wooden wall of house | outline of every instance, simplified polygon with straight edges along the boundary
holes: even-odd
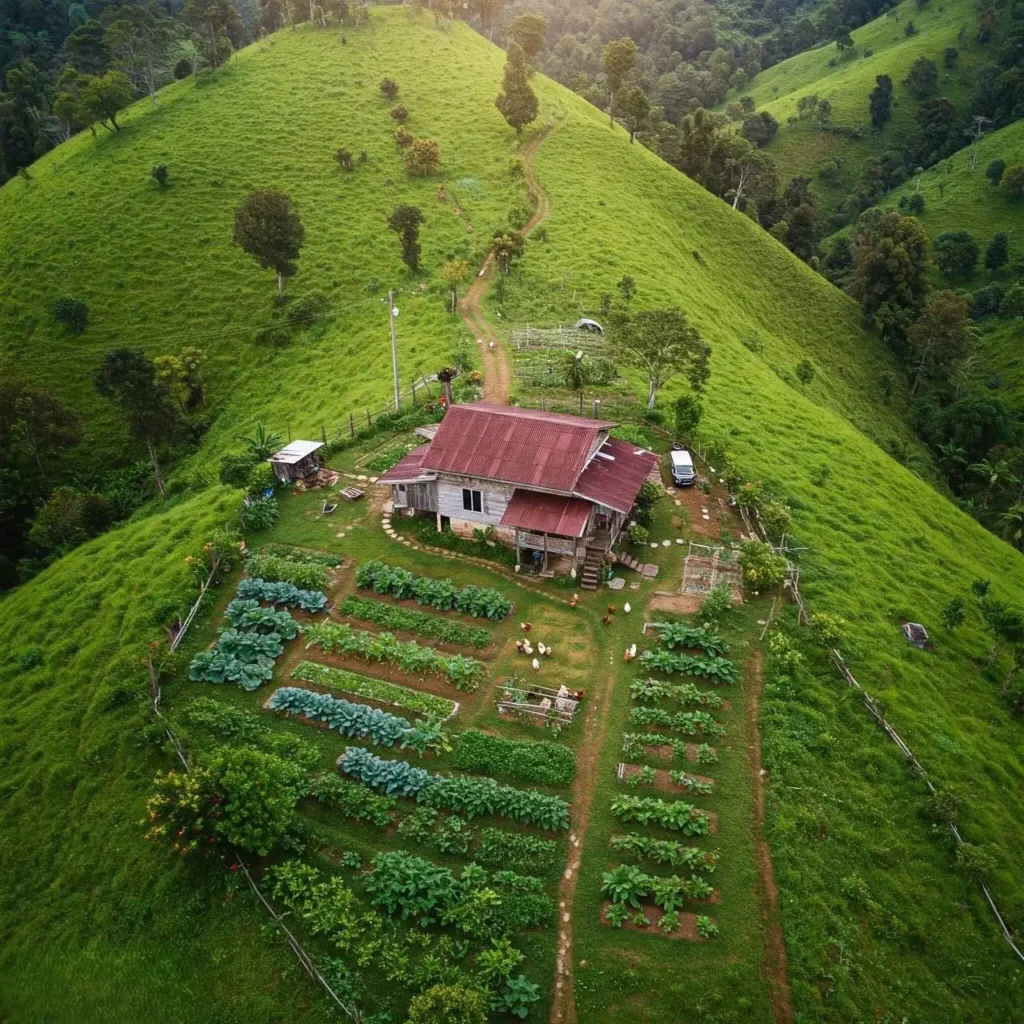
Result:
[[[495,526],[500,522],[515,489],[515,486],[480,479],[448,477],[437,479],[437,511],[444,517]],[[480,491],[482,496],[481,511],[477,512],[463,508],[463,488]]]
[[[392,486],[394,508],[411,508],[424,511],[437,512],[437,497],[435,481]]]

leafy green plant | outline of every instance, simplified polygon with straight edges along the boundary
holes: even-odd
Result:
[[[338,608],[338,612],[342,615],[394,629],[431,638],[441,642],[483,648],[491,642],[492,636],[488,630],[473,626],[369,599],[350,596]]]
[[[540,986],[530,981],[521,974],[507,981],[498,994],[491,1002],[491,1008],[499,1012],[507,1013],[520,1019],[526,1019],[529,1015],[531,1008],[540,998]]]
[[[248,559],[246,567],[248,576],[270,581],[278,581],[290,583],[299,588],[314,590],[326,590],[329,580],[327,566],[307,561],[267,554],[255,554]]]
[[[630,919],[631,915],[625,904],[619,903],[611,903],[605,910],[604,916],[610,923],[613,927],[620,928]]]
[[[457,704],[451,700],[398,685],[364,676],[315,662],[303,661],[291,671],[292,678],[406,709],[410,711],[446,719],[456,712]]]
[[[711,921],[709,917],[705,915],[697,915],[697,929],[700,936],[708,939],[713,938],[718,936],[720,932],[718,925]]]
[[[299,626],[287,611],[279,611],[261,606],[258,601],[238,598],[229,603],[225,611],[225,617],[232,626],[239,630],[261,633],[272,633],[286,640],[294,639],[298,635]]]
[[[743,571],[744,585],[756,591],[775,588],[784,581],[787,569],[786,559],[780,555],[776,555],[768,544],[760,541],[745,541],[741,548],[739,563]]]
[[[494,620],[505,619],[513,606],[498,590],[473,586],[456,588],[450,580],[416,576],[407,570],[390,566],[378,560],[369,560],[359,566],[356,573],[356,586],[362,588],[371,588],[376,593],[389,595],[398,600],[414,598],[418,603],[444,611],[454,610],[477,617],[484,617]]]
[[[640,901],[650,893],[653,880],[636,866],[620,865],[611,871],[602,873],[601,893],[606,895],[615,903],[624,903],[636,908],[640,908]]]
[[[696,757],[699,764],[714,764],[718,762],[719,758],[715,750],[707,744],[703,743],[697,746]]]
[[[663,913],[658,926],[665,934],[670,934],[679,928],[681,921],[679,913],[674,910]]]
[[[684,711],[672,713],[657,707],[634,707],[631,711],[629,719],[630,724],[639,726],[654,725],[673,729],[689,735],[702,735],[720,737],[725,735],[726,729],[715,721],[712,715],[705,711]]]
[[[693,793],[703,795],[709,795],[713,792],[714,784],[711,782],[704,782],[699,780],[680,770],[669,770],[669,778],[676,784],[682,787],[689,793]]]
[[[698,848],[681,846],[672,840],[663,840],[635,833],[630,833],[623,835],[613,835],[610,842],[611,848],[618,853],[630,854],[652,860],[657,863],[684,868],[691,871],[713,872],[719,858],[719,853]]]
[[[476,853],[477,859],[487,864],[534,870],[552,865],[557,855],[557,844],[553,841],[517,832],[513,832],[495,828],[486,828],[482,830],[480,846]]]
[[[611,805],[612,814],[624,822],[635,821],[645,825],[653,824],[688,835],[706,835],[710,828],[710,820],[706,814],[691,804],[680,801],[666,801],[656,798],[622,795],[613,798]]]
[[[702,602],[699,613],[700,617],[708,623],[717,624],[732,609],[732,596],[729,584],[723,582],[715,585]]]
[[[418,797],[436,784],[438,778],[424,769],[416,768],[404,761],[382,760],[362,747],[347,747],[338,764],[340,771],[356,778],[370,788],[390,794],[407,797]]]
[[[246,498],[243,504],[241,516],[242,525],[245,530],[260,531],[269,529],[276,522],[279,512],[277,499],[272,496],[251,497]]]
[[[628,733],[623,735],[623,751],[627,757],[634,760],[646,756],[646,747],[671,747],[671,757],[682,759],[686,757],[689,744],[681,738],[669,735],[657,733]]]
[[[571,749],[558,743],[518,741],[492,736],[475,730],[469,730],[459,735],[454,747],[452,763],[455,768],[480,774],[501,775],[527,782],[548,785],[566,785],[575,777],[575,754]]]
[[[384,632],[377,634],[355,629],[345,623],[323,622],[305,627],[306,647],[317,646],[328,652],[336,651],[340,653],[357,655],[372,661],[392,663],[404,672],[414,673],[437,672],[447,677],[458,689],[471,692],[476,689],[485,670],[482,662],[460,655],[444,655],[431,648],[412,641],[399,641],[390,633]]]
[[[659,649],[642,651],[638,659],[642,666],[650,670],[667,673],[676,672],[703,677],[713,683],[734,683],[736,679],[736,671],[733,662],[726,658],[693,656]]]
[[[702,691],[693,683],[674,684],[649,678],[635,681],[630,685],[630,695],[633,700],[643,703],[655,703],[665,700],[671,700],[686,704],[698,704],[712,708],[720,708],[724,700],[719,694],[712,691]]]
[[[726,654],[729,648],[722,638],[705,627],[690,627],[682,623],[664,622],[656,622],[651,624],[657,631],[661,644],[671,649],[678,647],[691,649],[698,648],[703,649],[706,654],[716,656]]]
[[[252,577],[245,577],[240,581],[237,592],[239,598],[288,607],[298,607],[309,612],[319,612],[326,606],[327,596],[320,590],[302,590],[290,583],[279,581],[272,582]]]

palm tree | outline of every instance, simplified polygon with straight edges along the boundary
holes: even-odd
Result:
[[[1003,528],[1003,537],[1014,547],[1024,551],[1024,503],[1017,503],[1010,506],[1000,517],[1000,522]]]
[[[238,440],[243,442],[252,458],[257,461],[263,461],[280,449],[282,441],[282,435],[268,432],[262,423],[258,423],[252,436],[247,436],[238,435]]]
[[[1011,464],[1006,460],[998,460],[994,462],[985,459],[968,467],[968,471],[985,479],[986,485],[984,500],[987,505],[994,489],[999,485],[1013,484],[1019,482],[1017,477],[1012,472]]]

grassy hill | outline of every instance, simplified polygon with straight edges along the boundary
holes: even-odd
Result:
[[[891,11],[851,33],[855,48],[842,58],[833,42],[799,54],[759,74],[750,84],[729,100],[748,94],[760,109],[769,110],[781,124],[777,136],[766,148],[778,164],[780,181],[799,175],[816,176],[815,187],[829,206],[842,202],[850,192],[864,158],[889,150],[898,150],[916,126],[917,102],[901,83],[913,62],[924,55],[939,65],[939,94],[963,108],[974,90],[973,72],[993,59],[992,50],[975,42],[975,8],[969,0],[955,0],[918,7],[916,0],[906,0]],[[797,104],[802,97],[813,94],[832,103],[831,123],[838,128],[863,129],[863,138],[856,139],[819,131],[810,119],[789,126],[787,118],[798,115]],[[893,80],[892,120],[875,136],[868,112],[868,95],[880,74],[888,74]],[[840,162],[839,177],[830,185],[815,175],[825,162],[835,159]],[[944,67],[943,53],[948,46],[955,46],[961,54],[954,69]],[[918,30],[915,35],[905,36],[905,26],[912,21]]]
[[[242,53],[209,85],[178,84],[161,94],[161,107],[135,106],[120,137],[75,139],[36,164],[30,186],[15,180],[0,191],[5,237],[4,346],[23,371],[82,407],[96,441],[111,425],[86,377],[110,343],[141,343],[154,354],[198,343],[209,353],[209,387],[218,416],[193,467],[206,473],[236,432],[258,419],[300,437],[389,392],[387,332],[380,291],[401,283],[400,339],[406,375],[435,369],[459,331],[437,287],[439,263],[450,250],[480,258],[490,232],[525,195],[509,168],[515,139],[494,108],[503,55],[462,25],[440,27],[404,9],[386,9],[342,46],[334,33],[282,32]],[[489,300],[494,322],[552,324],[576,318],[627,272],[638,280],[637,307],[677,302],[714,346],[705,431],[723,439],[747,474],[770,481],[795,507],[804,591],[815,609],[839,612],[850,620],[849,660],[932,773],[960,795],[962,831],[992,852],[994,892],[1014,923],[1022,923],[1024,768],[1019,729],[999,703],[998,683],[981,672],[988,644],[975,615],[953,636],[938,626],[940,607],[982,572],[1002,597],[1024,601],[1024,559],[965,516],[876,445],[909,433],[882,397],[880,377],[894,366],[878,341],[862,330],[857,307],[752,224],[606,124],[602,114],[553,83],[537,78],[545,138],[534,167],[553,204],[544,243],[531,243],[501,305]],[[18,787],[3,800],[4,947],[2,1009],[19,1019],[46,1019],[70,990],[85,1019],[317,1019],[278,945],[258,945],[259,922],[206,892],[189,899],[182,877],[137,839],[145,785],[160,762],[126,725],[142,720],[139,657],[184,591],[181,558],[236,506],[237,496],[214,489],[133,522],[75,552],[0,604],[5,777]],[[1012,1018],[1013,964],[975,887],[952,871],[949,850],[928,846],[921,793],[826,665],[814,663],[813,687],[772,686],[765,742],[779,751],[769,836],[783,855],[781,904],[801,1020],[840,1021],[902,1015],[934,1021]],[[307,243],[291,293],[325,290],[334,304],[334,319],[281,350],[262,348],[252,338],[271,318],[273,281],[230,244],[232,210],[247,189],[267,184],[291,191],[306,223]],[[386,74],[398,80],[414,133],[439,138],[448,203],[437,203],[437,181],[406,180],[376,83]],[[383,219],[394,204],[412,199],[425,209],[423,277],[406,276]],[[44,312],[48,297],[69,292],[89,301],[93,322],[81,338],[62,337]],[[924,621],[937,640],[927,653],[906,647],[899,620]],[[70,940],[53,975],[32,951],[51,944],[58,919]],[[874,906],[836,895],[836,878],[862,877]],[[339,144],[369,157],[348,176],[335,169],[330,155]],[[147,173],[159,161],[170,165],[172,187],[159,193]],[[792,368],[803,358],[817,367],[810,384],[796,385]],[[114,680],[137,688],[128,705],[109,691]],[[807,766],[805,778],[786,778],[784,764]],[[171,996],[186,975],[188,1007]],[[30,829],[42,837],[31,851],[21,841]]]

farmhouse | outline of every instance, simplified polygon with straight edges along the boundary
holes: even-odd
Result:
[[[394,511],[434,513],[439,528],[471,537],[474,529],[493,528],[493,538],[516,548],[518,561],[544,572],[586,565],[585,576],[591,576],[626,524],[641,486],[657,463],[655,454],[609,436],[612,422],[480,402],[451,406],[430,442],[415,448],[378,480],[392,487]]]

